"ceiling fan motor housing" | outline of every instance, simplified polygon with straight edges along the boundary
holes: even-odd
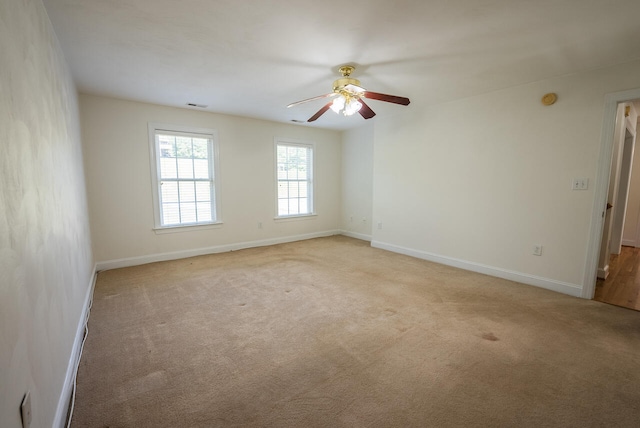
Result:
[[[357,88],[361,88],[361,84],[359,80],[354,78],[349,77],[356,68],[350,65],[346,65],[339,68],[339,72],[341,73],[343,77],[338,79],[333,82],[333,91],[339,93],[343,91],[348,85],[352,85]],[[355,88],[350,88],[347,92],[355,94],[357,90],[354,91]]]
[[[348,85],[353,85],[361,88],[361,84],[359,80],[354,78],[347,77],[343,77],[343,78],[338,79],[333,82],[333,91],[335,92],[339,92],[343,89]]]

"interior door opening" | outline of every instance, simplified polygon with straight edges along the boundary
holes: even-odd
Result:
[[[597,273],[598,278],[593,298],[596,300],[640,310],[640,239],[640,167],[640,150],[635,150],[637,124],[640,113],[640,102],[635,100],[618,103],[616,110],[615,128],[611,148],[612,152],[606,205],[603,211],[604,220]]]

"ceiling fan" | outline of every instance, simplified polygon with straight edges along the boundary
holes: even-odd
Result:
[[[360,81],[349,76],[355,69],[355,67],[348,65],[338,68],[343,77],[338,79],[333,82],[333,92],[292,103],[286,107],[289,108],[304,103],[320,99],[337,97],[325,105],[306,121],[313,122],[330,109],[339,114],[349,116],[358,113],[365,119],[370,119],[377,114],[364,102],[363,98],[388,102],[403,105],[407,105],[411,102],[408,98],[384,94],[368,91],[361,86]]]

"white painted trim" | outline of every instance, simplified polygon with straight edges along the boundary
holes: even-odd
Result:
[[[318,214],[314,212],[314,213],[296,215],[282,216],[278,217],[274,217],[274,222],[278,223],[279,222],[295,221],[306,220],[311,220],[317,218]]]
[[[378,241],[372,241],[370,246],[382,249],[454,267],[483,274],[501,278],[525,284],[532,285],[576,297],[581,297],[582,288],[580,285],[563,282],[504,269],[444,256],[399,246]]]
[[[178,233],[188,232],[211,229],[218,229],[222,227],[224,223],[222,222],[213,222],[215,223],[201,224],[192,224],[186,225],[170,226],[155,228],[152,229],[155,234],[159,234]]]
[[[273,180],[274,186],[274,208],[275,214],[274,219],[278,220],[317,215],[316,208],[316,145],[315,141],[305,140],[283,137],[274,137],[273,142],[273,167],[272,171],[274,172]],[[310,208],[310,212],[304,214],[285,216],[279,216],[278,181],[278,158],[277,149],[278,145],[298,146],[306,148],[311,150],[311,175],[310,177],[311,185],[309,189],[310,195]]]
[[[636,247],[636,241],[634,240],[627,239],[623,239],[621,244],[623,245],[621,246]]]
[[[53,425],[53,428],[61,428],[65,427],[66,419],[70,403],[71,395],[73,391],[76,372],[80,362],[79,355],[85,332],[85,327],[89,314],[88,312],[92,302],[98,269],[96,264],[94,266],[90,282],[85,297],[84,306],[79,319],[73,346],[70,356],[63,386],[59,399]]]
[[[581,297],[588,299],[592,299],[595,293],[600,245],[601,243],[604,223],[602,214],[607,198],[611,165],[612,151],[615,127],[617,106],[619,102],[624,102],[640,98],[640,88],[631,90],[606,94],[603,112],[604,116],[601,132],[600,150],[597,167],[589,237],[586,256]]]
[[[175,125],[164,123],[148,122],[151,180],[154,220],[154,231],[172,228],[196,226],[208,226],[222,223],[220,203],[221,198],[220,194],[219,153],[219,144],[218,133],[216,129],[179,125]],[[156,137],[159,130],[169,134],[190,134],[195,136],[210,137],[211,144],[210,146],[211,150],[209,162],[209,166],[213,173],[212,179],[213,183],[212,189],[213,215],[216,217],[214,223],[207,223],[180,225],[163,226],[162,223],[160,182],[159,171],[160,171],[159,144]]]
[[[622,132],[620,144],[620,158],[619,169],[618,190],[614,204],[613,221],[612,227],[610,249],[613,248],[612,254],[620,254],[622,245],[624,229],[626,218],[631,181],[633,169],[635,142],[635,134],[631,128],[627,125]],[[627,132],[632,136],[627,139]]]
[[[328,231],[311,233],[307,234],[281,237],[255,241],[251,241],[201,248],[172,252],[154,254],[136,257],[104,261],[97,263],[97,270],[99,271],[134,266],[150,263],[163,261],[174,260],[202,255],[233,251],[250,248],[279,244],[335,235],[340,234],[340,230],[330,230]]]
[[[341,230],[340,233],[341,234],[345,236],[353,238],[371,242],[372,240],[372,236],[370,235],[363,234],[349,231],[345,230]]]
[[[605,280],[608,277],[609,273],[609,265],[607,265],[603,267],[605,268],[600,268],[598,269],[597,278]]]

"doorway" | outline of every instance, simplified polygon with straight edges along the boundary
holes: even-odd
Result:
[[[640,110],[638,100],[628,100],[616,104],[615,125],[610,145],[610,163],[606,202],[606,206],[602,212],[603,224],[602,236],[600,243],[597,276],[593,297],[594,300],[640,310],[640,226],[640,150],[635,151],[636,132]]]
[[[602,279],[597,279],[595,294],[593,300],[640,311],[640,248],[623,246],[620,254],[612,254],[609,267],[609,274],[606,280]]]
[[[606,208],[606,203],[611,166],[613,142],[618,103],[640,99],[640,88],[631,90],[612,93],[605,95],[603,124],[601,130],[601,141],[596,174],[594,200],[591,213],[591,224],[587,249],[587,254],[583,277],[581,297],[592,300],[595,294],[598,264],[604,225],[604,215]]]

